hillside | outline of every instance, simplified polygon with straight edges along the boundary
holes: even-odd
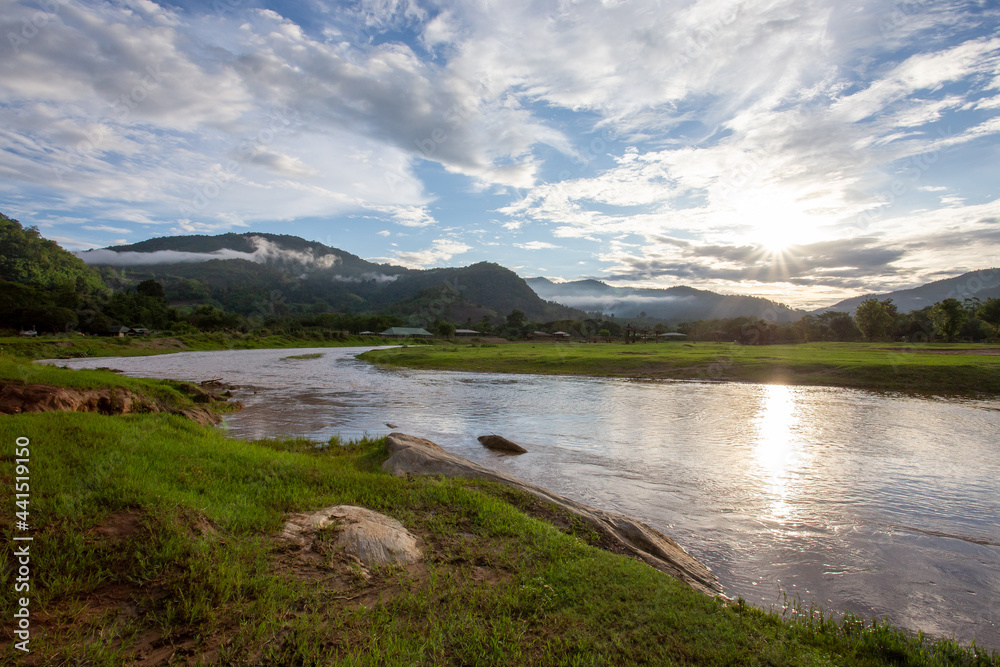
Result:
[[[522,310],[529,320],[542,322],[558,319],[583,319],[584,312],[542,300],[517,274],[497,264],[483,262],[468,267],[416,270],[388,264],[375,264],[343,250],[293,236],[256,233],[156,238],[130,245],[84,252],[78,255],[92,265],[116,267],[126,285],[153,278],[164,285],[167,299],[174,305],[212,304],[243,315],[266,314],[273,312],[385,312],[397,314],[423,326],[441,318],[456,322],[503,317],[514,309]]]
[[[107,289],[97,272],[53,241],[43,238],[34,226],[22,227],[19,221],[0,213],[0,329],[51,331],[63,331],[95,324],[95,301]],[[97,328],[104,328],[102,321],[96,323]]]
[[[803,313],[764,298],[721,294],[685,286],[678,286],[664,289],[648,288],[614,287],[596,280],[583,280],[558,283],[539,277],[525,280],[541,298],[592,312],[596,311],[626,318],[647,317],[676,322],[752,316],[782,322],[799,320]]]
[[[899,312],[904,313],[924,308],[947,298],[955,298],[961,301],[967,298],[978,298],[983,301],[989,298],[1000,297],[1000,268],[989,268],[966,273],[955,277],[932,282],[914,288],[885,293],[864,295],[846,299],[830,306],[813,311],[819,313],[830,311],[853,313],[859,304],[865,300],[874,297],[880,300],[892,299]]]

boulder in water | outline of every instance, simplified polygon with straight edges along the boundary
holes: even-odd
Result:
[[[478,437],[478,441],[484,446],[492,450],[517,454],[525,453],[528,451],[521,446],[499,435],[492,434]]]

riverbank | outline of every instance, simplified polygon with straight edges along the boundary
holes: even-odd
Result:
[[[773,613],[703,595],[641,562],[596,548],[594,533],[533,496],[489,482],[418,476],[393,477],[379,468],[388,455],[384,439],[317,444],[306,440],[239,441],[176,416],[49,413],[5,417],[0,423],[3,442],[28,441],[31,487],[29,531],[14,530],[13,510],[0,517],[6,544],[16,535],[31,535],[30,654],[22,655],[8,643],[4,658],[27,666],[81,661],[90,664],[368,664],[941,664],[1000,664],[1000,657],[952,644],[913,638],[889,626],[850,617],[841,621],[796,609]],[[277,537],[288,514],[342,504],[362,506],[393,517],[418,537],[425,560],[415,565],[363,569],[332,547],[336,531],[322,532],[310,559]],[[4,455],[3,482],[12,483],[13,455]],[[2,596],[2,614],[14,617],[14,596]]]
[[[794,345],[744,346],[730,343],[668,343],[606,344],[529,342],[495,346],[464,345],[398,348],[368,351],[358,358],[377,364],[414,368],[482,372],[585,375],[589,376],[748,382],[842,387],[889,392],[974,396],[1000,396],[1000,356],[991,353],[997,346],[958,344],[938,344],[919,347],[878,343],[813,343]]]
[[[110,369],[84,370],[76,371],[49,365],[35,363],[26,358],[0,355],[0,415],[57,411],[96,412],[109,415],[167,413],[180,415],[205,425],[220,424],[223,415],[241,409],[242,403],[230,400],[233,388],[219,383],[194,384],[187,382],[133,378],[122,376]]]
[[[5,443],[26,437],[31,444],[29,521],[33,561],[31,599],[32,652],[27,658],[8,645],[5,658],[27,666],[71,662],[94,664],[252,664],[943,664],[1000,664],[1000,658],[947,642],[922,641],[886,624],[870,625],[853,616],[841,621],[792,608],[772,614],[738,602],[727,604],[704,595],[638,561],[599,549],[600,537],[553,506],[513,489],[473,480],[391,476],[380,469],[388,454],[384,440],[317,443],[306,440],[237,441],[175,415],[50,413],[0,417],[0,435]],[[418,537],[426,557],[418,566],[364,569],[332,548],[336,531],[326,532],[310,560],[276,537],[287,515],[337,504],[359,505],[394,517]],[[0,378],[22,371],[21,379],[75,387],[111,382],[138,392],[172,391],[170,382],[128,378],[106,371],[72,371],[20,361],[0,367]],[[0,517],[6,544],[16,535],[13,510]],[[13,484],[13,454],[6,454],[0,473],[4,484]],[[13,618],[12,597],[3,596],[3,613]]]
[[[106,337],[70,335],[35,337],[0,337],[0,356],[5,355],[33,359],[65,359],[91,357],[142,356],[188,351],[209,351],[239,349],[269,349],[374,346],[390,344],[420,345],[429,341],[414,339],[387,339],[376,336],[364,336],[282,335],[260,336],[249,334],[216,332],[154,337]]]

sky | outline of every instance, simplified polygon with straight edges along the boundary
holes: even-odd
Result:
[[[996,1],[650,0],[264,2],[252,0],[79,2],[75,0],[0,1],[0,210],[73,251],[131,243],[158,236],[254,231],[297,235],[374,260],[418,268],[496,261],[521,275],[650,287],[687,285],[719,292],[763,296],[797,307],[819,307],[862,293],[885,292],[1000,264],[1000,5]]]

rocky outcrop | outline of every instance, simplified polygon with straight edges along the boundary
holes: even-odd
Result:
[[[6,382],[0,384],[0,414],[35,413],[53,411],[94,412],[109,415],[142,413],[175,412],[204,425],[220,424],[222,417],[215,412],[198,406],[187,409],[171,410],[159,402],[137,395],[122,387],[84,389],[61,387],[42,384],[22,384]]]
[[[553,504],[579,518],[620,551],[629,554],[709,595],[722,596],[723,590],[717,579],[707,567],[689,554],[673,540],[645,524],[621,515],[595,509],[497,471],[491,470],[446,451],[431,441],[400,433],[392,433],[386,438],[390,456],[383,464],[383,469],[398,477],[408,474],[437,475],[485,479],[518,488],[542,500]]]
[[[354,506],[333,506],[312,513],[293,515],[288,521],[279,537],[309,550],[316,538],[318,530],[330,526],[337,528],[336,546],[357,559],[366,566],[397,564],[404,565],[419,562],[422,557],[416,538],[396,520],[368,509]]]
[[[515,454],[527,453],[527,450],[518,444],[498,435],[492,434],[490,435],[484,435],[477,438],[480,443],[487,448],[496,451]]]

